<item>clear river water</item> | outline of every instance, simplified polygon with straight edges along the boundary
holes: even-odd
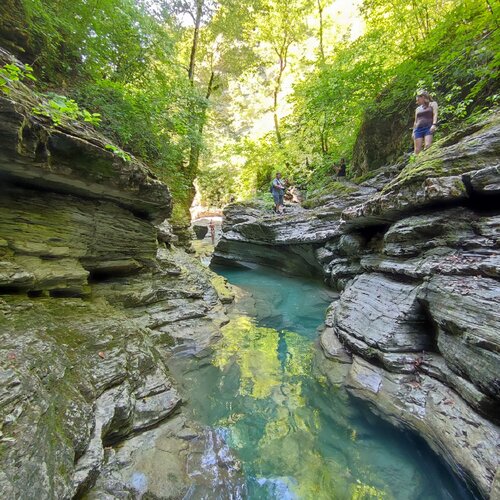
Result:
[[[365,403],[350,396],[345,390],[331,388],[315,368],[315,356],[318,331],[333,293],[316,281],[286,276],[264,269],[217,268],[218,272],[244,291],[231,314],[231,322],[223,328],[223,336],[208,358],[184,360],[175,369],[182,372],[183,390],[187,397],[187,410],[195,420],[213,429],[240,462],[244,477],[243,486],[232,498],[269,499],[385,499],[412,500],[469,499],[477,497],[423,441],[412,433],[397,429],[373,414]],[[197,492],[196,498],[218,498],[215,492]]]

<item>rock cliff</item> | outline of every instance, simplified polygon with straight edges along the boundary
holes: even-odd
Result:
[[[216,249],[213,262],[245,265],[264,264],[297,274],[317,274],[342,293],[329,310],[321,338],[324,357],[323,370],[332,384],[345,384],[352,394],[371,402],[375,410],[394,423],[414,429],[461,474],[475,482],[484,496],[494,498],[498,484],[499,407],[500,395],[500,114],[493,112],[484,120],[440,141],[416,159],[376,171],[360,185],[344,182],[332,193],[308,201],[309,209],[291,207],[282,218],[265,212],[256,206],[232,205],[226,208],[223,235]]]
[[[31,109],[42,99],[18,81],[7,95],[0,94],[0,489],[3,498],[70,498],[84,494],[98,481],[90,496],[97,498],[131,497],[162,490],[166,498],[182,496],[190,486],[205,479],[201,458],[211,435],[187,420],[180,407],[182,399],[168,370],[169,356],[200,353],[218,335],[220,325],[227,320],[217,289],[225,287],[219,278],[170,244],[173,236],[165,219],[170,213],[171,198],[168,188],[156,179],[146,167],[134,158],[124,159],[108,150],[106,139],[83,125],[67,120],[56,126],[48,118],[32,116]],[[171,449],[177,459],[148,470],[132,458],[138,446],[144,454],[156,448],[160,439],[163,451]],[[115,447],[131,436],[126,446]]]

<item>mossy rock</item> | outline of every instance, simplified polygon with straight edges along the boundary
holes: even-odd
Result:
[[[490,112],[482,122],[474,124],[466,129],[435,142],[432,147],[411,159],[407,165],[396,178],[384,187],[383,192],[387,193],[396,189],[400,189],[411,184],[419,183],[427,178],[460,176],[465,173],[487,167],[496,163],[500,152],[500,112]]]
[[[355,186],[346,182],[338,181],[331,181],[321,188],[311,193],[311,194],[302,204],[303,207],[308,209],[315,208],[325,203],[325,198],[331,196],[335,196],[335,195],[344,197],[356,192],[358,188]]]
[[[235,296],[231,288],[226,279],[219,275],[214,275],[210,281],[218,296],[220,301],[225,304],[233,302]]]

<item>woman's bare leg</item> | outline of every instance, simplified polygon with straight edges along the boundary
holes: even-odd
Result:
[[[425,141],[425,149],[428,149],[432,144],[433,140],[433,136],[431,133],[430,135],[426,135],[424,139]]]
[[[423,143],[423,138],[415,138],[414,141],[414,152],[416,155],[420,153],[422,149]]]

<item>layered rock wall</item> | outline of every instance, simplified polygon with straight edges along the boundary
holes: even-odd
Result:
[[[484,496],[495,495],[492,490],[498,465],[500,356],[500,121],[498,113],[492,113],[485,120],[441,141],[417,159],[377,172],[360,186],[345,182],[342,189],[312,201],[310,210],[296,208],[280,217],[239,206],[227,208],[223,236],[215,252],[214,262],[262,263],[298,274],[318,274],[342,294],[330,308],[321,338],[324,353],[329,360],[324,366],[327,377],[335,384],[345,384],[354,395],[372,402],[377,411],[399,425],[409,426],[421,434],[457,471],[475,482]]]
[[[170,214],[170,191],[136,159],[124,160],[106,149],[107,140],[90,129],[68,120],[56,127],[49,119],[31,116],[31,107],[41,99],[19,82],[8,95],[0,96],[0,490],[2,498],[71,498],[82,494],[92,487],[113,455],[114,446],[126,438],[141,435],[144,442],[162,434],[162,423],[180,408],[181,398],[166,364],[173,353],[194,354],[206,348],[215,337],[226,318],[215,285],[215,276],[173,246],[168,224],[158,224]],[[199,432],[177,415],[173,441],[185,443],[175,469],[162,471],[162,475],[177,474],[176,494],[182,496],[194,480],[188,479],[187,455]],[[97,497],[144,494],[149,489],[115,479],[101,484]]]

